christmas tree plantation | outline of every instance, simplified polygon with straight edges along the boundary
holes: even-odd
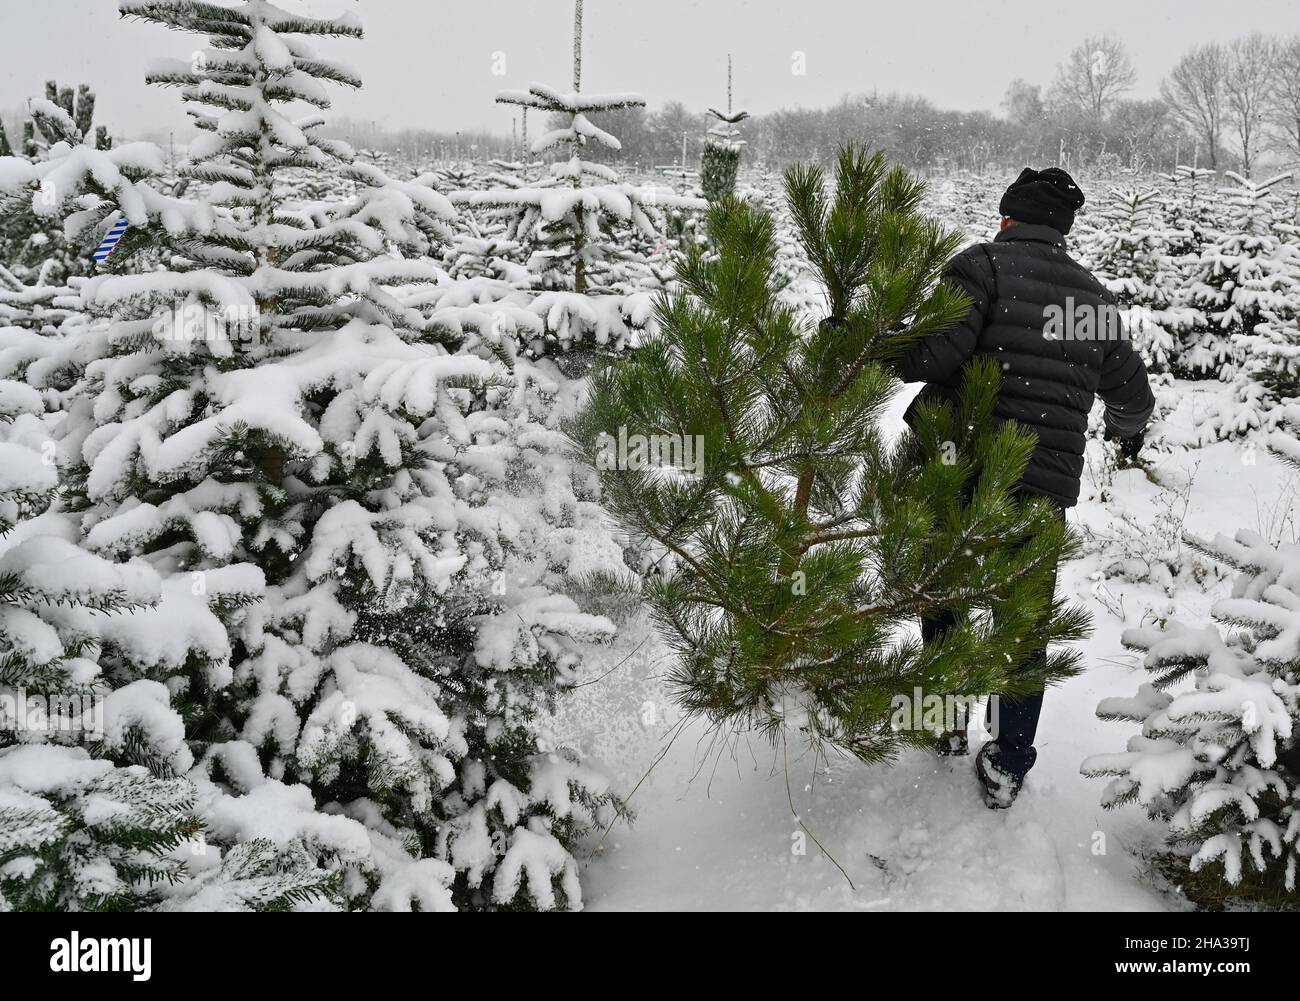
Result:
[[[1029,434],[991,421],[998,374],[990,364],[970,367],[961,410],[922,407],[916,432],[891,444],[879,417],[899,387],[887,363],[915,339],[948,329],[969,307],[965,296],[939,279],[958,241],[917,211],[923,184],[850,147],[839,156],[832,199],[819,167],[797,167],[786,173],[786,194],[804,251],[824,285],[829,316],[813,329],[780,302],[776,243],[770,216],[731,197],[710,210],[711,246],[691,249],[679,265],[680,290],[660,299],[657,328],[632,359],[596,372],[588,405],[569,431],[600,475],[606,504],[623,526],[662,546],[662,556],[647,586],[647,599],[679,656],[673,679],[685,709],[719,724],[755,727],[777,737],[795,714],[812,735],[872,762],[933,734],[891,726],[891,709],[916,691],[957,696],[1027,692],[1076,670],[1075,654],[1064,651],[1017,672],[1032,645],[1081,637],[1087,618],[1053,600],[1046,581],[1075,543],[1045,502],[1019,502],[1011,494],[1034,445]],[[965,614],[940,643],[924,647],[901,626],[946,607]]]

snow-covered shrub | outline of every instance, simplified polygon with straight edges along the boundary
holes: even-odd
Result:
[[[1086,524],[1079,526],[1085,549],[1099,556],[1098,579],[1113,579],[1152,584],[1172,598],[1179,584],[1204,585],[1214,574],[1214,564],[1183,541],[1186,514],[1190,499],[1192,477],[1179,484],[1164,483],[1149,504],[1143,499],[1134,511],[1125,502],[1131,491],[1117,495],[1113,488],[1114,476],[1120,471],[1116,462],[1116,451],[1112,443],[1089,442],[1087,460],[1091,481],[1098,489],[1097,501],[1104,506],[1107,516],[1100,526]],[[1150,475],[1141,469],[1128,472],[1129,476]]]

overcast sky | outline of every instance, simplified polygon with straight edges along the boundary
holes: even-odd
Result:
[[[1253,0],[1226,5],[1220,0],[1096,0],[1026,3],[1021,0],[929,0],[885,3],[878,0],[587,0],[583,90],[638,90],[653,108],[676,99],[697,110],[725,101],[725,53],[734,53],[736,105],[760,114],[785,106],[827,106],[844,94],[877,90],[922,94],[947,109],[996,109],[1009,81],[1018,76],[1047,85],[1058,62],[1088,33],[1118,32],[1134,57],[1139,77],[1133,96],[1155,97],[1160,80],[1184,50],[1197,43],[1256,30],[1280,36],[1300,32],[1299,0]],[[320,16],[356,11],[367,30],[364,40],[316,41],[317,51],[347,61],[364,79],[362,91],[337,93],[333,112],[396,127],[481,128],[508,134],[512,108],[492,104],[495,92],[539,80],[568,88],[573,0],[280,0],[281,6]],[[183,125],[185,117],[174,94],[142,84],[145,63],[156,56],[186,57],[202,44],[193,36],[119,18],[115,0],[0,0],[0,109],[14,110],[50,76],[69,83],[89,82],[99,94],[99,116],[120,136]],[[795,52],[804,53],[806,74],[794,74]]]

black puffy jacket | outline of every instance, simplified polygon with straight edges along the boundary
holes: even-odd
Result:
[[[917,400],[956,399],[965,363],[977,354],[993,357],[1001,362],[1002,376],[995,415],[1015,420],[1037,436],[1037,445],[1020,483],[1023,489],[1071,507],[1078,501],[1088,415],[1097,394],[1106,405],[1106,429],[1121,438],[1142,433],[1154,407],[1145,366],[1127,338],[1121,336],[1071,337],[1070,327],[1049,327],[1047,318],[1115,304],[1112,295],[1083,267],[1067,255],[1064,235],[1047,226],[1018,223],[1001,232],[993,243],[972,245],[951,261],[946,277],[974,300],[966,317],[948,332],[920,339],[894,365],[903,381],[927,383]],[[1101,309],[1093,317],[1109,315]]]

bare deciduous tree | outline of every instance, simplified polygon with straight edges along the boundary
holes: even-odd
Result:
[[[1226,49],[1225,93],[1226,122],[1245,175],[1250,176],[1253,167],[1266,145],[1266,119],[1274,89],[1277,46],[1275,41],[1258,32],[1230,42]]]
[[[1022,78],[1016,78],[1008,87],[1002,102],[1002,106],[1009,120],[1022,125],[1036,123],[1042,120],[1044,113],[1044,107],[1039,86],[1030,84]]]
[[[1169,105],[1163,100],[1124,100],[1117,103],[1110,116],[1108,130],[1122,137],[1127,165],[1134,170],[1154,168],[1161,152],[1171,146],[1175,146],[1182,134],[1181,128],[1171,115]]]
[[[1300,34],[1278,46],[1270,105],[1269,121],[1276,131],[1276,144],[1278,151],[1291,160],[1300,162]]]
[[[1221,141],[1226,100],[1225,95],[1226,53],[1218,42],[1195,47],[1179,61],[1161,86],[1161,94],[1173,113],[1208,150],[1211,169],[1218,169],[1218,155]]]
[[[1115,35],[1089,36],[1080,46],[1073,50],[1067,60],[1058,66],[1056,78],[1049,92],[1049,103],[1058,110],[1080,114],[1096,122],[1102,121],[1113,103],[1133,86],[1136,76],[1132,61],[1121,40]]]

